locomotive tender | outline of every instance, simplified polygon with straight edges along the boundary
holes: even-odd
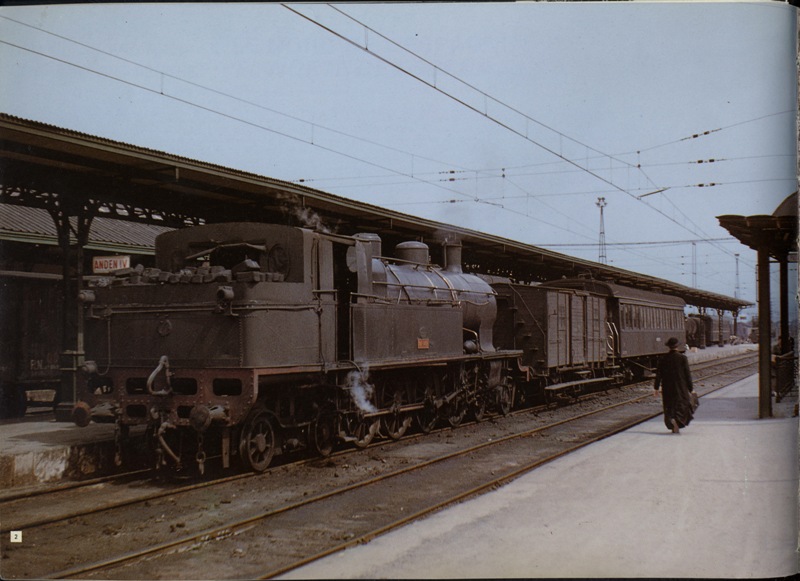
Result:
[[[563,280],[532,286],[462,272],[460,243],[444,242],[444,268],[431,264],[427,245],[414,241],[398,244],[391,259],[384,256],[377,234],[335,235],[297,227],[256,223],[227,223],[198,226],[161,234],[156,241],[156,269],[126,269],[84,291],[87,360],[83,370],[83,394],[72,415],[79,426],[91,421],[117,423],[118,450],[124,450],[129,427],[143,424],[159,465],[195,460],[202,472],[208,453],[221,456],[225,468],[237,459],[246,470],[265,471],[275,454],[306,448],[327,456],[338,441],[365,447],[380,433],[396,440],[413,425],[428,433],[439,420],[457,427],[469,412],[479,420],[489,411],[504,413],[527,399],[573,395],[595,384],[618,382],[650,366],[668,336],[684,337],[681,299],[581,279]]]

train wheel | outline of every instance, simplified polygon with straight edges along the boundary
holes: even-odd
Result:
[[[415,418],[421,432],[427,434],[433,430],[438,420],[438,412],[435,404],[435,400],[438,390],[439,378],[435,375],[430,375],[422,379],[421,384],[424,384],[424,391],[418,395],[415,401],[423,404],[423,408],[415,412]]]
[[[473,403],[472,411],[475,421],[479,422],[483,421],[486,417],[486,403],[484,397],[478,397]]]
[[[438,416],[435,408],[432,403],[426,402],[425,407],[416,413],[416,420],[422,433],[427,434],[433,430],[437,422]]]
[[[272,415],[262,408],[257,407],[250,412],[245,421],[241,432],[239,444],[239,453],[245,468],[258,472],[264,472],[270,464],[275,451],[276,443]]]
[[[353,442],[357,448],[366,448],[372,441],[379,430],[380,424],[380,420],[376,420],[372,422],[366,419],[360,421],[356,427],[354,435],[356,439]]]
[[[467,409],[466,403],[459,397],[456,398],[448,404],[447,419],[451,427],[458,427],[461,423],[466,415]]]
[[[511,410],[513,402],[513,391],[512,386],[507,383],[504,383],[496,387],[496,400],[497,406],[501,414],[504,416],[509,414]]]
[[[317,453],[324,457],[328,457],[332,452],[334,447],[335,421],[334,415],[328,414],[323,414],[313,422],[311,427],[312,439],[312,446]]]
[[[398,413],[394,413],[383,417],[382,423],[384,430],[388,437],[394,440],[400,440],[406,432],[412,421],[412,417],[406,414]]]
[[[412,417],[407,414],[397,411],[397,410],[407,402],[407,395],[406,391],[402,386],[394,390],[390,400],[384,406],[395,411],[382,417],[382,422],[383,432],[390,438],[394,440],[398,440],[403,437],[411,423]]]

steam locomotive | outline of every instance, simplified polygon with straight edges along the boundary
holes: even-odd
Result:
[[[439,422],[457,427],[468,414],[480,420],[488,413],[504,413],[528,401],[571,397],[583,391],[641,376],[664,350],[663,343],[669,336],[685,337],[682,299],[592,280],[564,279],[537,285],[517,284],[505,279],[462,272],[460,243],[444,242],[442,267],[431,264],[428,245],[414,241],[399,243],[389,259],[377,234],[337,235],[288,226],[256,223],[207,224],[166,233],[156,239],[156,268],[123,269],[83,290],[87,360],[82,370],[82,395],[72,414],[76,424],[86,426],[90,421],[115,423],[119,450],[124,451],[131,426],[145,426],[156,465],[196,463],[202,473],[208,453],[221,457],[224,468],[238,462],[245,470],[265,471],[275,455],[306,448],[327,456],[339,442],[365,448],[378,434],[398,440],[413,426],[427,433]]]

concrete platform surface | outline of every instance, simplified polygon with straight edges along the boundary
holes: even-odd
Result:
[[[775,419],[757,420],[757,374],[702,399],[695,420],[677,436],[665,430],[661,416],[544,466],[491,493],[459,505],[285,575],[284,579],[569,577],[578,578],[782,578],[798,572],[798,418],[792,416],[796,396],[775,406]]]
[[[688,348],[684,352],[691,364],[748,353],[758,354],[758,344],[746,343],[748,344],[729,345],[719,346],[715,345],[709,346],[703,349],[695,348]],[[665,348],[664,353],[668,352]]]
[[[42,417],[38,415],[24,419],[4,422],[0,427],[0,488],[7,490],[66,479],[93,476],[113,465],[114,445],[114,424],[92,424],[84,428],[68,423],[54,421],[50,413]]]

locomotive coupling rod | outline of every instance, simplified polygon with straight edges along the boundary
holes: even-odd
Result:
[[[463,388],[456,390],[446,395],[445,395],[443,399],[445,404],[446,402],[448,405],[451,401],[464,392]]]
[[[170,381],[169,361],[167,356],[164,355],[160,357],[158,365],[149,376],[146,384],[147,392],[151,395],[169,395],[172,391]],[[167,389],[156,392],[153,391],[153,384],[155,379],[162,370],[164,370]]]
[[[425,404],[408,404],[406,405],[394,407],[390,409],[373,412],[363,413],[362,416],[364,419],[383,416],[394,414],[421,410],[425,408]]]

